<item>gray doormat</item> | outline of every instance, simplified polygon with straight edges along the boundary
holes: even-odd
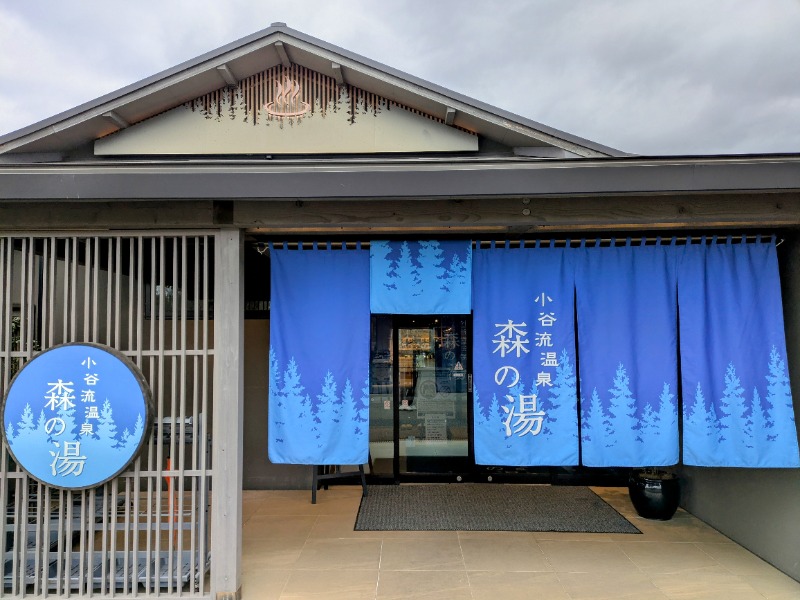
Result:
[[[368,495],[362,498],[354,529],[360,531],[523,531],[602,533],[641,533],[636,527],[587,487],[572,486],[482,484],[425,484],[421,485],[396,485],[368,486]]]

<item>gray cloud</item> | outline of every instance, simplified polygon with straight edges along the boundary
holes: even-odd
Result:
[[[419,77],[556,128],[627,151],[646,154],[800,152],[800,3],[796,0],[671,0],[555,0],[487,2],[406,0],[383,4],[362,0],[297,3],[236,0],[226,2],[141,0],[129,3],[88,0],[78,3],[21,2],[0,6],[0,133],[14,130],[80,104],[268,26],[272,21],[284,21],[294,28]]]

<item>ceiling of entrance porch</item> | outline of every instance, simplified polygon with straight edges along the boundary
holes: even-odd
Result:
[[[521,155],[561,158],[619,156],[621,152],[510,113],[412,76],[289,28],[284,23],[275,23],[268,28],[90,102],[0,138],[0,153],[66,153],[88,145],[98,139],[146,120],[210,93],[226,88],[273,67],[298,65],[332,79],[340,85],[352,86],[441,121],[450,129],[469,132],[510,149],[519,149]]]

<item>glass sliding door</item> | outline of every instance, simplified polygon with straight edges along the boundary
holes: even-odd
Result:
[[[370,436],[374,474],[388,476],[390,458],[393,479],[428,478],[456,479],[472,471],[473,462],[470,438],[471,408],[470,395],[471,379],[468,328],[468,316],[433,316],[373,317],[373,346],[371,372],[371,415]],[[385,347],[391,337],[391,348]],[[390,430],[392,444],[389,448]]]
[[[370,469],[372,478],[394,479],[394,455],[395,450],[394,435],[395,430],[394,421],[395,417],[394,404],[394,328],[391,316],[378,315],[371,317],[370,361],[369,391],[370,397],[370,428],[369,432],[370,448]]]

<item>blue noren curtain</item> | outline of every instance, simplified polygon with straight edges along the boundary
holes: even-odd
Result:
[[[550,248],[491,248],[475,250],[473,257],[474,338],[473,347],[474,377],[474,446],[476,463],[487,465],[533,466],[538,465],[562,466],[578,464],[578,435],[575,363],[573,274],[564,249]]]
[[[679,269],[679,292],[683,410],[683,462],[688,465],[742,467],[800,467],[791,392],[786,365],[786,349],[777,259],[774,243],[733,244],[729,238],[725,244],[689,244],[683,248]]]
[[[626,246],[576,248],[576,283],[581,391],[581,436],[583,465],[596,467],[663,466],[676,464],[679,459],[677,416],[677,350],[676,281],[674,263],[674,246],[631,246],[629,242]]]
[[[313,248],[302,250],[271,249],[271,290],[269,380],[269,458],[273,463],[353,465],[365,463],[368,457],[369,405],[368,375],[369,365],[369,256],[366,250],[326,250]]]

